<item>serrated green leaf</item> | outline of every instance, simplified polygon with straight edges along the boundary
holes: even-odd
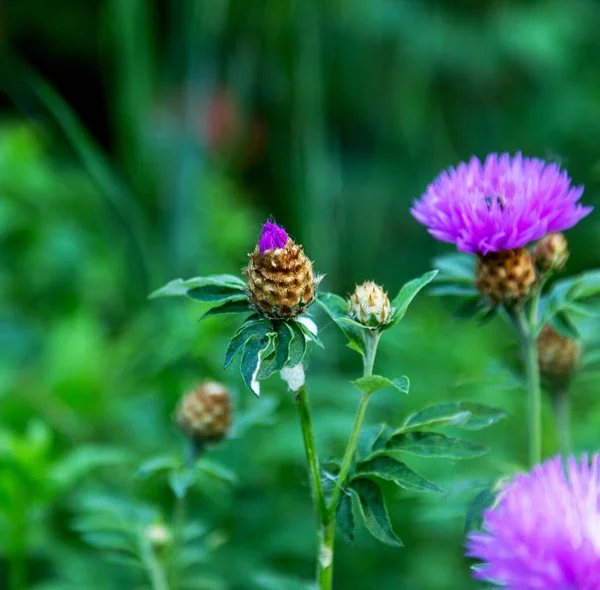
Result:
[[[402,546],[402,543],[393,531],[381,491],[375,483],[368,479],[355,479],[351,485],[352,491],[356,493],[359,501],[360,512],[366,527],[373,536],[384,543],[393,546]]]
[[[405,315],[409,306],[421,289],[422,289],[434,279],[438,273],[438,270],[433,270],[426,273],[420,277],[409,282],[404,285],[392,303],[392,306],[394,310],[392,320],[383,329],[387,329],[396,325]]]
[[[421,492],[430,492],[444,494],[443,490],[431,482],[430,482],[409,468],[403,463],[391,457],[385,456],[380,456],[369,460],[361,464],[354,478],[375,477],[387,480],[407,490]]]
[[[554,329],[560,334],[568,338],[575,339],[579,339],[580,337],[577,329],[571,321],[566,312],[567,311],[559,311],[552,317],[550,321]]]
[[[189,291],[195,289],[209,286],[216,287],[220,287],[226,290],[242,292],[245,288],[245,282],[239,277],[232,275],[213,275],[206,277],[196,277],[191,279],[185,280],[179,278],[171,281],[161,288],[152,293],[149,298],[155,298],[167,296],[189,296]],[[210,299],[205,300],[210,302]]]
[[[290,344],[288,360],[286,366],[292,368],[298,365],[303,361],[307,348],[307,340],[302,329],[300,327],[296,322],[293,322],[288,324],[293,333],[293,338]]]
[[[392,387],[401,392],[402,393],[408,394],[410,383],[408,377],[404,376],[397,379],[391,380],[385,377],[377,375],[369,375],[350,382],[365,395],[370,395],[386,387]]]
[[[428,407],[409,416],[398,432],[426,427],[430,428],[444,426],[455,426],[470,430],[477,430],[491,425],[506,417],[507,413],[503,410],[479,404],[468,402],[451,402],[453,403],[440,404]]]
[[[246,341],[252,336],[262,337],[269,333],[273,329],[271,324],[268,320],[263,319],[259,320],[250,320],[245,322],[237,331],[229,343],[225,356],[224,368],[227,369],[230,365],[234,358],[242,349]]]
[[[483,521],[483,514],[485,510],[493,505],[496,499],[498,493],[495,484],[481,490],[475,497],[468,507],[465,519],[465,534],[481,528]]]
[[[352,497],[350,493],[342,493],[336,511],[336,523],[341,534],[348,543],[353,544],[354,542],[355,523],[354,518],[352,502]]]
[[[240,313],[250,313],[252,310],[246,297],[242,300],[229,300],[217,307],[212,308],[205,313],[200,319],[201,320],[205,319],[206,317],[225,314]]]
[[[257,378],[261,363],[272,341],[272,335],[260,336],[253,335],[245,342],[242,354],[242,358],[240,366],[241,373],[246,386],[258,396],[260,395],[260,386]]]
[[[438,433],[417,431],[397,434],[389,438],[384,448],[380,453],[392,451],[399,451],[423,457],[459,459],[468,459],[478,457],[486,454],[489,450],[487,447],[456,438],[450,437]]]

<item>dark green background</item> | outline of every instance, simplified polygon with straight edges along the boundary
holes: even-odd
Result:
[[[576,184],[585,184],[584,203],[598,203],[600,174],[600,5],[597,1],[255,0],[158,1],[146,0],[7,0],[1,7],[0,260],[0,586],[17,563],[27,571],[27,586],[12,578],[12,588],[143,588],[145,583],[83,543],[72,527],[85,495],[99,491],[160,506],[168,520],[172,497],[163,481],[144,484],[131,480],[136,465],[153,454],[182,445],[170,418],[179,395],[207,376],[229,383],[238,398],[239,414],[276,400],[267,420],[214,452],[214,458],[238,473],[238,484],[228,490],[196,489],[189,512],[212,530],[209,555],[201,559],[214,589],[284,588],[258,581],[265,572],[309,580],[315,552],[312,514],[294,402],[275,379],[264,384],[261,401],[245,390],[236,369],[221,370],[223,354],[236,319],[196,321],[205,307],[186,301],[146,301],[147,293],[173,278],[220,272],[238,273],[269,214],[290,231],[326,277],[322,288],[346,295],[357,281],[373,278],[394,294],[403,282],[428,270],[435,255],[452,249],[432,239],[409,214],[410,204],[442,169],[474,155],[517,150],[565,165]],[[449,492],[444,498],[428,498],[387,490],[393,521],[405,549],[383,548],[362,531],[353,549],[337,540],[336,589],[401,588],[405,590],[474,588],[463,552],[463,517],[476,482],[501,475],[525,458],[523,392],[502,364],[515,356],[511,335],[498,320],[484,327],[453,319],[454,303],[421,296],[398,329],[384,336],[376,370],[391,377],[407,373],[413,385],[408,399],[388,390],[375,396],[367,421],[398,423],[408,411],[449,399],[478,400],[508,409],[510,419],[472,437],[493,447],[488,457],[460,464],[411,462]],[[329,321],[319,316],[326,351],[312,350],[307,369],[321,455],[341,454],[358,399],[347,380],[359,375],[360,365]],[[117,468],[102,468],[58,493],[45,491],[45,470],[73,450],[88,445],[117,449],[127,461]],[[577,378],[573,388],[576,450],[597,449],[597,377]],[[596,212],[567,234],[572,251],[567,274],[599,265],[600,232]],[[546,454],[556,452],[551,415],[546,415]],[[583,330],[592,337],[597,327],[588,323]]]

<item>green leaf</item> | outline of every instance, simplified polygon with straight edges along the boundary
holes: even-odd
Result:
[[[449,282],[470,285],[474,283],[475,263],[476,257],[472,255],[464,253],[452,253],[434,258],[433,262],[433,266],[439,270],[439,274],[436,278],[436,282]]]
[[[412,432],[402,433],[392,436],[385,445],[384,450],[379,452],[399,451],[423,457],[461,459],[468,459],[478,457],[486,454],[489,450],[487,447],[437,433],[416,431]]]
[[[386,387],[392,387],[401,392],[402,393],[408,394],[410,381],[405,375],[398,379],[391,380],[385,377],[376,375],[369,376],[366,376],[350,382],[365,395],[370,395]]]
[[[475,497],[468,507],[465,519],[465,534],[469,533],[470,531],[480,529],[482,525],[483,521],[482,515],[485,510],[493,505],[496,499],[498,492],[496,485],[495,484],[481,490]]]
[[[426,273],[420,277],[409,282],[404,285],[392,303],[394,311],[392,319],[383,329],[387,329],[397,324],[404,316],[409,306],[418,293],[422,289],[434,279],[438,273],[437,269]]]
[[[176,497],[180,499],[184,497],[189,489],[196,481],[197,475],[195,471],[184,466],[183,468],[170,471],[168,475],[168,483]]]
[[[260,386],[257,378],[262,360],[272,341],[271,334],[259,337],[253,334],[244,344],[240,369],[245,385],[258,396],[260,395]]]
[[[451,402],[453,403],[440,404],[428,407],[409,416],[402,427],[397,431],[400,432],[425,427],[430,428],[444,426],[455,426],[469,430],[478,430],[494,424],[505,417],[507,413],[503,410],[479,404],[468,402]]]
[[[97,446],[83,446],[77,448],[70,452],[53,466],[50,472],[50,478],[56,482],[61,487],[66,488],[70,486],[93,471],[98,468],[121,464],[129,460],[128,454],[122,449]]]
[[[393,546],[402,546],[402,543],[393,531],[385,505],[383,496],[377,484],[368,479],[355,479],[351,485],[351,489],[358,495],[360,512],[366,527],[373,536],[384,543]]]
[[[300,364],[303,360],[306,353],[307,345],[307,340],[302,329],[300,327],[295,321],[288,324],[293,333],[293,338],[290,345],[288,361],[286,366],[292,368]]]
[[[230,300],[219,306],[211,309],[204,314],[200,319],[201,320],[211,316],[236,313],[249,313],[253,310],[249,306],[247,298],[242,299],[244,300]]]
[[[579,339],[580,337],[579,333],[574,325],[565,311],[560,311],[552,317],[550,321],[555,330],[560,334],[568,338],[575,339]]]
[[[161,288],[153,292],[149,297],[149,299],[167,296],[191,296],[189,292],[198,289],[202,292],[203,289],[208,288],[205,292],[208,297],[212,287],[220,289],[222,293],[236,294],[243,294],[246,285],[242,279],[233,275],[214,275],[206,277],[196,277],[191,279],[185,280],[179,278],[171,281]],[[212,299],[198,299],[202,301],[217,301],[221,299]],[[217,296],[218,290],[213,291],[213,297]],[[196,298],[200,297],[202,293],[198,293]]]
[[[296,320],[296,322],[307,338],[321,348],[326,348],[322,342],[316,333],[313,332],[304,322]],[[309,319],[312,323],[312,319],[309,318],[303,318],[303,319],[307,320]]]
[[[348,340],[348,347],[364,356],[366,347],[365,336],[365,327],[352,320],[348,317],[348,301],[337,295],[332,293],[321,293],[317,300],[320,305],[339,327]]]
[[[195,300],[203,302],[220,302],[238,300],[249,300],[246,294],[236,289],[214,285],[207,285],[207,286],[191,289],[188,293],[189,297]]]
[[[385,430],[387,428],[385,424],[379,424],[371,427],[363,428],[360,433],[358,438],[356,454],[359,459],[364,460],[372,453],[374,444],[379,438]]]
[[[399,486],[407,490],[421,492],[430,492],[444,494],[443,490],[431,482],[430,482],[413,471],[403,463],[391,457],[381,456],[369,460],[360,465],[355,478],[372,477],[376,477],[390,481]]]
[[[444,284],[432,287],[427,291],[428,295],[439,296],[447,296],[470,297],[475,297],[479,298],[479,294],[476,288],[466,285]]]
[[[134,477],[140,479],[150,477],[161,472],[172,470],[180,466],[180,461],[173,456],[161,456],[157,457],[154,457],[143,462],[138,468]]]
[[[228,368],[236,355],[241,351],[245,343],[251,336],[262,337],[266,335],[273,330],[271,323],[265,319],[259,320],[251,320],[244,323],[233,336],[229,343],[225,356],[224,369]]]
[[[202,458],[195,465],[196,469],[199,473],[203,473],[215,479],[231,484],[235,484],[237,481],[237,477],[235,473],[219,463]]]
[[[351,494],[344,492],[341,496],[336,511],[336,523],[341,534],[348,543],[353,544],[354,542],[355,523],[354,519]]]

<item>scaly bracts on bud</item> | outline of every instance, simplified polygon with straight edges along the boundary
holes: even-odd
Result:
[[[387,294],[382,287],[371,281],[366,281],[361,285],[357,285],[349,300],[349,316],[365,326],[375,327],[385,325],[391,318],[393,311]]]
[[[315,300],[317,285],[321,278],[313,275],[313,263],[305,255],[301,246],[296,244],[279,225],[267,221],[263,227],[262,234],[254,251],[248,255],[249,264],[243,271],[247,278],[247,289],[251,302],[258,312],[269,319],[291,319],[304,312]]]
[[[520,302],[528,297],[536,280],[535,267],[530,253],[525,247],[512,250],[495,252],[485,255],[479,255],[476,268],[476,285],[481,294],[488,297],[495,304],[505,304],[512,305]]]
[[[182,432],[188,436],[193,442],[200,446],[204,446],[216,443],[226,438],[230,428],[232,416],[230,397],[228,389],[217,382],[207,381],[197,387],[182,398],[177,408],[176,415],[177,423]]]

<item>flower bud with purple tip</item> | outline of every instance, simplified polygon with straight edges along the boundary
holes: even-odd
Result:
[[[263,226],[261,236],[254,251],[248,255],[249,263],[243,272],[247,277],[247,287],[249,296],[255,309],[264,316],[271,319],[291,319],[304,312],[315,300],[316,289],[321,277],[314,277],[313,264],[304,254],[302,246],[296,244],[287,234],[285,229],[268,220]]]

